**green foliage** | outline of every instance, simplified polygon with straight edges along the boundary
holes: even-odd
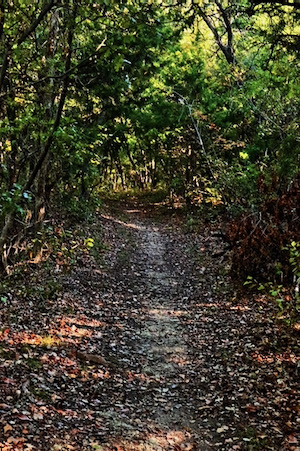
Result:
[[[73,195],[68,194],[64,193],[58,197],[57,201],[61,207],[63,212],[68,215],[69,220],[75,222],[86,222],[90,217],[91,219],[92,212],[101,206],[101,202],[98,196],[98,192],[94,195],[85,199],[80,198],[76,193],[76,186],[74,189]]]
[[[29,368],[33,370],[37,370],[41,368],[42,366],[42,364],[40,360],[36,358],[28,358],[27,360],[26,358],[26,363]],[[38,393],[34,393],[37,395],[38,397]]]
[[[0,202],[1,200],[0,209],[0,213],[3,217],[12,212],[12,211],[16,211],[18,213],[23,216],[26,210],[25,209],[26,202],[28,203],[31,199],[31,194],[27,191],[24,192],[19,184],[15,183],[12,188],[9,192],[2,192],[0,196]]]
[[[289,251],[289,262],[291,266],[293,274],[294,274],[295,281],[299,286],[300,270],[300,242],[292,241],[289,245],[284,248],[285,250]]]
[[[0,298],[1,303],[5,304],[5,306],[8,302],[8,297],[4,295],[3,294]]]
[[[266,437],[261,437],[257,430],[255,428],[251,427],[247,427],[242,431],[241,436],[243,441],[246,445],[248,450],[251,451],[259,451],[268,447],[268,438]]]
[[[187,203],[225,205],[232,216],[247,211],[258,212],[266,193],[261,191],[261,177],[273,187],[274,194],[284,191],[296,177],[299,151],[299,91],[297,57],[297,12],[292,8],[251,7],[247,1],[237,2],[227,1],[223,13],[215,2],[179,3],[170,8],[166,1],[155,5],[150,2],[92,2],[88,0],[58,4],[54,3],[45,16],[41,15],[42,3],[19,1],[4,4],[3,27],[0,42],[0,62],[2,69],[0,119],[0,217],[4,244],[7,240],[8,229],[13,237],[35,233],[31,240],[37,250],[43,243],[42,221],[51,207],[60,204],[73,221],[85,221],[91,209],[100,207],[97,200],[100,190],[140,190],[159,189]],[[230,63],[220,45],[228,36],[228,22],[234,39],[234,64]],[[209,20],[219,36],[218,40],[207,25]],[[10,224],[8,220],[10,215],[16,220]]]
[[[279,311],[279,318],[284,320],[289,325],[293,324],[297,321],[299,321],[300,309],[300,298],[299,294],[300,276],[300,242],[293,241],[282,249],[289,252],[289,259],[290,269],[294,277],[292,287],[287,287],[282,284],[278,284],[273,281],[270,281],[262,283],[258,283],[252,276],[248,276],[244,285],[263,293],[267,293],[276,304]],[[277,264],[276,271],[276,275],[281,277],[283,276],[281,264]]]

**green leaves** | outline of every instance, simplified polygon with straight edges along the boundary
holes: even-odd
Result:
[[[246,2],[228,2],[224,14],[216,3],[202,2],[189,5],[181,2],[172,8],[166,3],[101,1],[84,0],[80,2],[52,3],[43,16],[43,3],[19,0],[5,5],[4,39],[0,42],[0,54],[9,53],[6,60],[5,88],[1,95],[3,100],[1,132],[1,168],[2,218],[15,208],[21,216],[29,204],[34,211],[47,193],[47,203],[51,202],[51,196],[62,199],[79,198],[94,194],[100,185],[117,188],[160,186],[175,189],[178,193],[200,202],[204,201],[232,203],[236,211],[250,204],[254,208],[261,200],[256,180],[261,172],[276,173],[290,180],[296,172],[298,99],[297,92],[297,71],[295,54],[283,51],[276,37],[294,33],[294,20],[283,10],[274,11],[272,18],[258,7],[249,19]],[[230,19],[238,64],[230,65],[217,53],[211,27],[200,19],[205,16],[212,20],[220,37],[226,29],[225,16]],[[32,195],[10,187],[16,182],[25,187],[39,161],[43,161],[31,182]],[[47,158],[43,159],[46,146]]]
[[[0,196],[1,201],[0,204],[0,215],[4,216],[14,211],[22,215],[25,213],[25,204],[23,200],[30,201],[32,197],[30,192],[23,192],[21,185],[15,183],[10,191],[6,192],[2,192]]]

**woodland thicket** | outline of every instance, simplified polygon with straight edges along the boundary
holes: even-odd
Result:
[[[0,0],[0,248],[3,269],[9,272],[21,258],[38,256],[48,235],[52,233],[51,225],[45,220],[61,207],[78,219],[97,203],[101,191],[159,189],[174,199],[181,199],[203,212],[210,206],[220,213],[225,211],[231,221],[225,237],[234,251],[232,274],[251,283],[268,282],[288,283],[297,289],[299,270],[299,98],[300,5],[297,1],[215,0],[210,2],[202,0],[126,0],[122,1],[106,0]]]

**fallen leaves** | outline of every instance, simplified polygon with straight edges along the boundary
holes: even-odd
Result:
[[[19,420],[24,421],[32,421],[32,417],[31,419],[28,415],[22,414],[18,414],[17,417]]]
[[[13,430],[13,428],[10,424],[6,424],[3,428],[4,434],[6,434],[8,432]]]
[[[0,379],[0,383],[1,383],[9,385],[16,385],[17,381],[15,379],[9,378],[2,378]]]
[[[299,445],[297,416],[299,412],[297,397],[299,358],[295,337],[269,320],[265,310],[234,290],[223,267],[211,255],[222,252],[219,238],[205,229],[202,234],[183,233],[178,220],[153,226],[152,220],[136,216],[128,220],[116,221],[109,215],[101,219],[103,239],[108,245],[107,255],[101,255],[102,262],[96,261],[87,252],[70,273],[59,272],[57,284],[62,287],[59,297],[53,300],[32,297],[28,288],[25,299],[16,293],[9,306],[4,306],[1,311],[3,327],[0,333],[0,373],[1,415],[0,448],[4,450],[23,449],[62,449],[89,450],[93,444],[104,443],[103,449],[132,449],[144,443],[160,443],[162,449],[186,450],[209,449],[239,450],[252,449],[274,449],[295,450]],[[47,283],[46,268],[34,267],[35,275],[29,272],[24,275],[27,284]],[[94,224],[94,234],[99,228],[99,221]]]
[[[220,434],[229,430],[229,427],[226,425],[224,425],[222,426],[217,429],[217,433]]]

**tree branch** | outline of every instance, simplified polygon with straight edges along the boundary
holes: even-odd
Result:
[[[300,2],[295,0],[294,1],[292,0],[252,0],[253,7],[254,6],[256,6],[260,4],[271,4],[273,5],[278,4],[284,6],[290,6],[296,9],[300,9]]]
[[[19,45],[24,42],[27,38],[37,27],[42,21],[43,19],[51,9],[55,6],[56,0],[52,0],[47,3],[45,3],[39,15],[38,16],[27,29],[23,33],[19,38],[17,41],[18,46]]]
[[[22,44],[27,38],[37,27],[41,23],[43,19],[46,15],[56,4],[56,0],[52,0],[47,3],[45,3],[40,13],[36,19],[32,23],[22,34],[17,41],[17,45]],[[0,75],[0,92],[2,88],[9,63],[9,57],[13,46],[6,44],[6,48],[3,59]],[[4,14],[4,5],[3,0],[1,0],[0,7],[0,11],[1,19]]]
[[[0,39],[1,39],[3,31],[4,24],[5,20],[5,15],[4,0],[0,0]]]
[[[223,18],[225,25],[227,36],[227,46],[231,48],[232,48],[233,38],[233,36],[231,24],[227,13],[218,0],[215,0],[215,2],[219,9]]]
[[[0,90],[1,92],[2,88],[6,74],[9,64],[9,57],[11,49],[11,47],[9,46],[7,46],[4,53],[3,58],[3,60],[0,73]]]
[[[221,14],[224,23],[227,36],[227,45],[223,45],[222,39],[218,32],[218,31],[212,22],[209,16],[204,12],[202,8],[199,8],[200,15],[203,19],[213,34],[215,38],[217,44],[224,55],[226,59],[229,64],[235,64],[236,61],[232,45],[233,37],[232,29],[230,21],[227,13],[222,6],[219,1],[215,0],[215,2]]]
[[[60,123],[65,102],[67,94],[70,77],[67,75],[64,80],[62,91],[60,97],[57,111],[52,130],[45,144],[44,149],[37,162],[27,182],[23,188],[22,192],[28,191],[31,187],[46,158],[50,151],[54,138],[55,133],[58,128]],[[68,51],[66,59],[65,68],[65,73],[68,74],[71,66],[72,49],[73,35],[73,29],[70,29],[68,33],[68,40],[67,38],[68,46]]]

